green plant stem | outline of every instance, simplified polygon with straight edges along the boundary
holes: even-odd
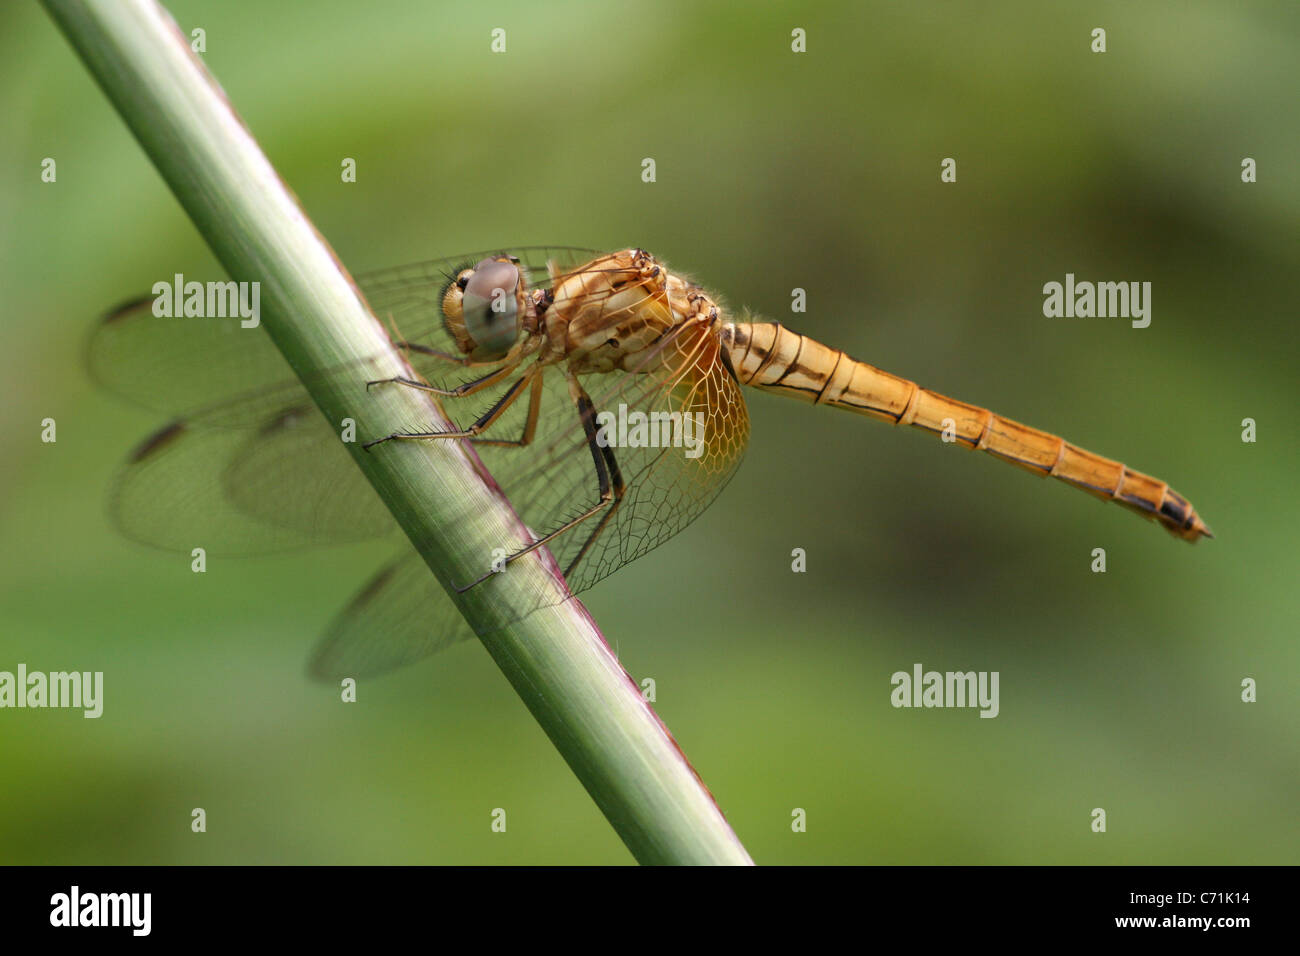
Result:
[[[168,14],[151,0],[43,0],[46,6],[233,279],[260,282],[263,323],[328,420],[341,430],[342,420],[381,424],[440,421],[438,407],[411,389],[364,390],[364,381],[409,373],[356,293],[350,277],[296,203]],[[637,860],[643,863],[749,864],[750,860],[707,790],[630,679],[579,601],[564,601],[564,579],[540,556],[514,562],[506,573],[461,595],[447,588],[491,655]],[[384,446],[384,454],[367,454],[351,443],[352,454],[442,584],[473,580],[499,542],[519,540],[520,523],[503,497],[484,480],[459,442],[404,442]],[[354,362],[357,381],[342,383],[311,373]],[[525,616],[541,596],[550,605]],[[489,826],[488,807],[477,825]]]

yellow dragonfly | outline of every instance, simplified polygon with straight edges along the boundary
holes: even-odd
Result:
[[[729,315],[713,295],[639,248],[612,252],[549,246],[481,253],[362,275],[356,281],[375,315],[385,320],[415,375],[367,385],[430,392],[456,427],[453,431],[398,430],[362,436],[371,453],[382,454],[389,441],[469,441],[534,536],[529,541],[503,542],[506,564],[542,546],[550,551],[576,594],[672,537],[705,510],[738,467],[749,437],[744,385],[926,431],[1126,507],[1188,542],[1212,536],[1193,506],[1165,482],[985,409],[940,395],[782,326]],[[395,532],[397,525],[264,333],[231,320],[155,316],[151,298],[140,298],[107,315],[91,337],[88,365],[100,384],[150,407],[181,414],[133,452],[115,482],[110,507],[117,526],[130,538],[169,549],[203,547],[211,554],[259,554]],[[401,666],[473,634],[410,546],[352,600],[314,651],[310,669],[320,677],[361,676]],[[469,586],[488,586],[494,567],[485,555],[482,576]],[[339,368],[326,374],[356,376],[355,369]],[[359,407],[356,422],[372,425]]]

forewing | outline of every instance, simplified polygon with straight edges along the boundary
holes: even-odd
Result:
[[[94,382],[134,403],[204,427],[261,427],[280,409],[309,403],[305,389],[261,327],[244,328],[239,318],[160,317],[153,313],[153,296],[140,296],[109,312],[94,328],[88,340],[85,363]],[[374,314],[389,327],[396,325],[404,339],[433,349],[454,352],[454,343],[443,325],[440,308],[441,292],[459,270],[501,250],[472,253],[361,274],[355,281]],[[535,286],[548,285],[547,263],[553,261],[565,270],[600,256],[601,252],[573,247],[528,247],[507,251],[519,257]],[[442,379],[447,373],[437,360],[420,354],[414,360],[421,371]],[[328,377],[357,374],[355,369],[344,366],[317,373]]]
[[[186,421],[173,422],[145,441],[120,470],[110,496],[110,516],[121,533],[134,540],[160,548],[186,551],[200,546],[211,554],[236,555],[266,554],[331,543],[365,540],[397,529],[390,513],[350,457],[341,440],[314,406],[299,406],[274,412],[260,429],[203,428]]]
[[[242,328],[238,319],[156,317],[149,297],[112,311],[91,335],[86,362],[93,378],[105,387],[142,405],[182,415],[142,444],[119,472],[110,500],[112,519],[126,537],[160,547],[183,550],[201,546],[216,554],[260,554],[369,538],[394,530],[394,522],[342,445],[341,436],[329,427],[262,328]],[[357,279],[373,310],[391,325],[401,319],[403,337],[431,349],[455,349],[441,321],[440,300],[443,287],[463,267],[491,254],[484,252],[376,272]],[[540,246],[519,253],[536,281],[546,281],[548,261],[568,269],[600,254],[590,250]],[[424,352],[411,352],[412,364],[432,381],[464,379],[466,369]],[[322,375],[357,375],[353,368],[336,368]]]
[[[91,378],[103,388],[144,407],[204,425],[256,426],[264,422],[269,411],[307,402],[305,392],[263,328],[243,328],[238,318],[157,317],[153,312],[153,297],[142,297],[111,310],[92,331],[88,341],[85,362]]]

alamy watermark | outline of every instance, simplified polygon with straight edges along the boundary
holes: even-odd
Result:
[[[704,452],[704,412],[673,412],[629,410],[626,404],[620,403],[617,413],[607,410],[596,413],[597,431],[596,439],[599,447],[629,448],[655,448],[670,447],[685,448],[684,456],[689,459],[697,459]]]
[[[999,672],[980,671],[954,672],[924,671],[921,663],[915,663],[911,672],[897,671],[891,677],[891,705],[896,708],[980,708],[980,718],[996,718],[1000,710],[999,695]]]
[[[50,925],[56,927],[130,927],[134,936],[148,936],[151,931],[151,892],[104,893],[82,892],[79,886],[71,885],[69,893],[56,893],[51,898]]]
[[[60,708],[83,709],[85,718],[99,718],[103,711],[103,672],[48,672],[36,671],[29,673],[24,663],[18,663],[16,672],[0,671],[0,708]]]
[[[154,317],[167,317],[241,318],[240,325],[245,328],[256,328],[260,322],[260,282],[247,282],[185,281],[183,275],[177,273],[171,282],[164,280],[155,283],[151,290],[155,297],[152,309]]]
[[[1044,300],[1043,313],[1045,317],[1097,317],[1101,318],[1114,317],[1131,319],[1132,328],[1147,328],[1151,322],[1151,282],[1107,282],[1075,281],[1074,273],[1067,273],[1063,284],[1054,280],[1043,285]]]

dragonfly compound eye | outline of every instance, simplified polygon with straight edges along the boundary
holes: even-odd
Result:
[[[466,342],[472,357],[479,360],[490,360],[504,356],[514,344],[519,334],[518,300],[517,295],[520,274],[518,266],[511,262],[500,259],[485,259],[475,267],[464,287],[461,302],[461,312]]]

